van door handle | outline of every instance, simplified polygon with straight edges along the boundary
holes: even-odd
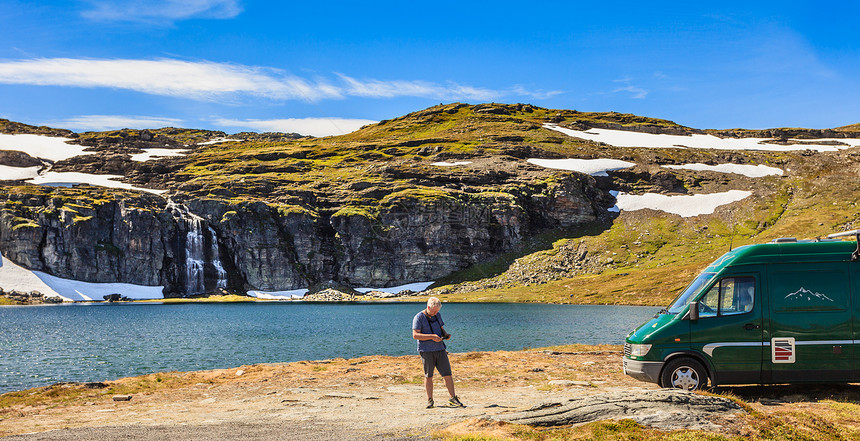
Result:
[[[762,327],[759,325],[754,324],[750,323],[748,323],[743,326],[743,328],[746,330],[750,330],[759,329]]]

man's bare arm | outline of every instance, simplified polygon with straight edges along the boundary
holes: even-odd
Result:
[[[442,338],[435,334],[424,334],[419,332],[419,330],[413,329],[413,339],[424,341],[431,340],[437,342],[442,341]]]

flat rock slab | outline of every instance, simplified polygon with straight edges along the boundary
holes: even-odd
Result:
[[[663,389],[646,391],[619,391],[543,404],[522,412],[496,416],[492,419],[513,423],[537,426],[562,426],[611,419],[631,419],[641,424],[664,430],[684,429],[718,431],[723,428],[717,421],[725,422],[727,418],[743,413],[742,409],[735,403],[727,398],[703,395],[675,389]]]

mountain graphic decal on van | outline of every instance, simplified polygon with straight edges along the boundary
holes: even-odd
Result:
[[[801,301],[807,301],[807,302],[815,300],[834,302],[834,300],[823,294],[817,292],[813,292],[802,287],[799,290],[793,293],[789,294],[785,297],[786,300]]]

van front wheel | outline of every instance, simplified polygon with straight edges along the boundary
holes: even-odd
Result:
[[[706,371],[703,365],[694,359],[688,358],[680,358],[669,361],[665,366],[661,375],[661,387],[676,388],[687,390],[699,390],[703,389],[707,386],[708,378]]]

